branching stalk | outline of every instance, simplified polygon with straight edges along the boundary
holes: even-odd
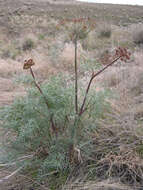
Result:
[[[93,73],[87,87],[83,101],[82,105],[81,106],[80,111],[78,115],[81,116],[84,112],[86,109],[85,107],[84,109],[87,98],[88,93],[91,85],[94,78],[96,77],[109,67],[113,65],[115,62],[121,58],[121,56],[118,57],[112,61],[112,62],[107,65],[102,69],[97,72],[98,73]]]

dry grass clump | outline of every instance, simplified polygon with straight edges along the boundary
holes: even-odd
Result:
[[[28,190],[32,189],[30,190],[34,189],[39,190],[44,190],[45,188],[41,185],[39,184],[41,183],[36,183],[34,180],[29,177],[28,176],[19,174],[18,177],[16,176],[11,177],[8,181],[3,181],[5,182],[1,183],[1,189],[4,190],[9,190],[12,189],[10,190],[14,189],[12,190],[16,189],[14,190],[18,189],[17,190],[23,189]],[[6,176],[8,174],[7,170],[6,172],[4,171],[2,172],[5,173]]]
[[[115,182],[111,180],[104,180],[100,182],[91,181],[85,182],[79,182],[79,184],[77,180],[76,182],[69,184],[71,185],[65,186],[67,187],[63,190],[84,190],[82,189],[87,190],[136,190],[134,189],[130,186],[125,185],[120,182]]]
[[[143,185],[142,183],[143,179],[143,162],[142,157],[139,155],[142,154],[142,148],[138,151],[138,147],[142,147],[142,138],[141,132],[139,133],[137,132],[138,128],[138,124],[135,119],[133,114],[118,113],[115,110],[114,115],[107,115],[107,119],[106,119],[100,123],[101,126],[98,131],[98,136],[95,135],[95,140],[94,142],[96,146],[95,153],[94,151],[95,160],[100,160],[97,162],[96,169],[96,174],[100,179],[117,178],[124,184],[131,185]]]
[[[129,150],[125,147],[120,146],[120,152],[118,153],[111,152],[104,157],[106,158],[104,158],[98,162],[97,168],[96,172],[98,177],[115,177],[117,178],[118,177],[122,183],[132,185],[138,184],[142,185],[143,175],[143,166],[142,159],[140,159],[136,152],[132,150]]]
[[[96,132],[97,133],[92,134],[93,142],[95,148],[92,153],[91,157],[85,158],[87,163],[83,166],[81,166],[82,170],[78,174],[79,168],[77,170],[76,176],[73,171],[73,177],[68,181],[63,189],[76,190],[86,189],[95,190],[126,190],[137,189],[143,185],[143,161],[141,156],[142,150],[143,152],[142,136],[137,135],[133,128],[136,127],[135,121],[131,122],[125,118],[119,113],[115,112],[114,115],[107,115],[107,119],[99,122],[99,127]],[[89,177],[93,179],[95,176],[95,182],[89,180]],[[131,124],[133,125],[131,128]],[[81,177],[80,173],[82,173]]]

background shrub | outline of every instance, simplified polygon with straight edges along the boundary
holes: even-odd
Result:
[[[99,32],[98,36],[102,38],[102,37],[106,38],[110,38],[112,33],[111,28],[111,26],[107,24],[101,24],[99,27],[99,30],[98,34]]]
[[[32,39],[26,39],[23,44],[22,47],[23,51],[30,50],[34,48],[34,43]]]
[[[141,27],[137,29],[137,30],[133,32],[133,40],[136,45],[138,45],[143,44],[143,26],[141,26]]]

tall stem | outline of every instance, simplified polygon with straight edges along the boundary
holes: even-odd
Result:
[[[75,38],[75,43],[74,41],[75,45],[74,43],[75,47],[75,111],[77,115],[78,113],[78,77],[77,64],[77,35]]]

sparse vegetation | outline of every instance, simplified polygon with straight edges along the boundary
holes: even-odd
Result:
[[[3,59],[11,57],[11,54],[9,50],[8,49],[4,51],[3,50],[2,56],[1,54],[2,58],[5,58]]]
[[[45,39],[45,35],[43,34],[39,34],[38,36],[39,40],[44,40]]]
[[[34,41],[31,39],[27,39],[23,42],[22,49],[23,51],[30,50],[32,50],[33,49],[35,45],[34,46]]]

